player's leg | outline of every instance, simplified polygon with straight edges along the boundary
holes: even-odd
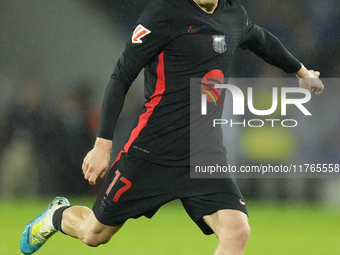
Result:
[[[250,234],[250,228],[248,222],[248,218],[246,214],[240,211],[234,210],[220,210],[212,214],[204,216],[203,219],[207,224],[214,232],[218,239],[218,245],[214,255],[239,255],[243,254],[248,239]]]
[[[58,230],[81,240],[88,245],[95,246],[109,241],[111,237],[115,234],[128,219],[143,216],[151,218],[163,204],[177,198],[177,190],[173,186],[177,177],[174,173],[174,168],[162,166],[132,156],[124,153],[118,162],[110,170],[105,180],[94,204],[92,210],[85,207],[77,206],[70,207],[68,201],[64,198],[57,198],[49,205],[47,209],[49,217],[45,217],[47,212],[43,212],[44,216],[39,216],[27,225],[24,232],[21,244],[21,248],[24,254],[31,254],[38,250],[46,241],[50,236]],[[31,242],[33,233],[37,238],[37,243]],[[45,224],[45,218],[48,218],[48,224]],[[180,168],[176,170],[183,174]],[[46,229],[48,233],[45,237]]]
[[[73,237],[78,238],[88,245],[95,246],[108,242],[111,238],[121,227],[121,225],[117,226],[107,226],[98,222],[93,213],[88,207],[76,206],[70,207],[68,200],[63,197],[56,197],[47,207],[44,212],[27,224],[22,235],[20,245],[21,251],[25,254],[32,254],[42,247],[51,236],[59,230],[60,231]]]
[[[232,179],[191,179],[190,184],[201,188],[199,190],[192,188],[191,193],[196,192],[203,192],[203,194],[195,195],[186,194],[186,197],[180,199],[181,200],[185,209],[189,215],[202,231],[205,235],[214,234],[218,237],[218,246],[215,252],[215,255],[239,255],[243,254],[250,232],[250,228],[248,224],[247,208],[243,198],[237,186]]]
[[[81,206],[73,206],[64,210],[61,209],[60,216],[57,210],[54,220],[57,229],[68,235],[72,237],[77,238],[87,245],[95,247],[108,242],[112,237],[123,225],[115,226],[111,226],[105,225],[99,222],[96,218],[93,212],[89,208]]]

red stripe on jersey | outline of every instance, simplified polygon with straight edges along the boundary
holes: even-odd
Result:
[[[129,139],[125,145],[124,147],[124,151],[121,151],[118,155],[115,161],[112,165],[111,168],[120,158],[122,153],[127,153],[131,145],[139,135],[143,128],[146,126],[149,119],[153,112],[155,107],[158,105],[162,98],[163,94],[165,90],[165,83],[164,60],[164,52],[162,52],[159,56],[157,69],[156,71],[157,77],[157,81],[154,94],[150,97],[150,101],[146,103],[145,102],[146,112],[141,115],[140,114],[139,120],[137,125],[132,131]]]
[[[120,151],[120,152],[117,156],[115,160],[111,166],[110,169],[114,166],[117,161],[121,158],[121,153],[122,155],[123,151]]]
[[[128,151],[130,147],[133,142],[137,138],[139,134],[146,125],[155,108],[159,103],[162,98],[163,94],[165,90],[165,83],[164,62],[164,52],[163,52],[159,55],[159,59],[157,68],[156,72],[157,76],[157,81],[154,94],[150,97],[150,101],[145,104],[146,110],[147,108],[146,112],[141,115],[140,115],[138,124],[133,130],[127,143],[125,144],[124,149],[125,152],[129,152]]]

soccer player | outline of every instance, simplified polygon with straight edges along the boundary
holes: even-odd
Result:
[[[235,50],[238,46],[250,50],[269,63],[289,73],[295,73],[300,80],[300,86],[319,94],[325,89],[319,78],[319,72],[309,71],[294,57],[285,48],[277,38],[264,29],[259,27],[249,20],[246,12],[238,0],[157,0],[148,5],[138,20],[137,25],[116,67],[105,92],[98,135],[94,147],[85,158],[82,166],[84,175],[90,184],[95,184],[97,179],[107,173],[115,125],[122,108],[125,96],[130,86],[141,70],[145,67],[145,93],[146,103],[123,149],[110,169],[92,210],[81,206],[70,206],[66,198],[56,197],[42,214],[28,224],[24,231],[21,242],[21,249],[24,254],[31,254],[38,250],[52,234],[58,231],[80,240],[90,246],[97,246],[108,242],[121,228],[126,220],[143,216],[151,218],[162,205],[175,199],[180,199],[186,211],[192,219],[205,234],[215,233],[218,239],[218,245],[214,254],[243,255],[250,232],[246,206],[240,191],[232,179],[190,179],[189,167],[190,163],[190,120],[190,78],[207,77],[222,79],[227,78]],[[214,148],[207,148],[208,155],[222,159],[227,157],[221,138]]]

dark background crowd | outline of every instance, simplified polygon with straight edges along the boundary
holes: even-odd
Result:
[[[98,187],[90,187],[83,178],[81,167],[83,158],[93,145],[98,125],[101,101],[107,82],[139,15],[150,0],[121,1],[115,0],[30,1],[16,0],[2,0],[0,6],[0,196],[7,197],[41,194],[80,195],[93,194]],[[318,98],[313,98],[310,108],[320,117],[316,124],[307,122],[298,130],[289,132],[278,129],[268,141],[251,140],[264,134],[252,134],[252,130],[232,131],[226,137],[229,160],[235,164],[251,164],[287,162],[299,158],[298,162],[333,163],[340,163],[339,106],[337,80],[340,74],[340,4],[338,0],[319,1],[315,0],[284,1],[266,0],[240,0],[247,10],[251,20],[270,31],[280,39],[290,52],[309,68],[320,71],[325,81],[329,81],[324,94]],[[322,200],[326,195],[330,202],[340,202],[338,198],[329,196],[339,187],[337,180],[297,179],[281,180],[239,180],[241,188],[247,197],[275,199],[291,199]],[[239,49],[231,73],[232,77],[282,78],[294,77],[266,64],[250,52]],[[113,159],[124,142],[125,138],[143,103],[143,78],[139,77],[129,92],[114,140]],[[269,146],[279,138],[286,142],[286,146]],[[282,148],[270,157],[273,148]]]

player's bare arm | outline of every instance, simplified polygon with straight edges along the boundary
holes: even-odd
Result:
[[[84,176],[85,179],[88,180],[91,185],[95,185],[96,181],[98,177],[100,178],[104,177],[105,174],[108,169],[109,162],[110,158],[110,153],[112,145],[112,141],[110,140],[98,137],[96,140],[94,147],[87,155],[84,159],[82,167]]]
[[[319,78],[320,76],[320,72],[312,70],[307,70],[307,68],[306,67],[302,65],[301,69],[295,74],[299,79],[299,84],[301,88],[304,88],[310,91],[315,93],[315,95],[319,95],[323,92],[324,88],[324,84],[322,82]]]

